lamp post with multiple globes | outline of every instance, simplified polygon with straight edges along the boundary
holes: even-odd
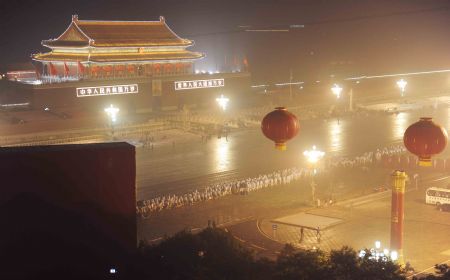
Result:
[[[105,108],[104,110],[107,114],[109,118],[110,122],[111,132],[111,136],[113,140],[114,138],[114,125],[117,120],[117,117],[118,113],[120,110],[119,108],[115,107],[111,104],[110,106]]]
[[[400,88],[401,92],[401,96],[405,96],[404,95],[405,90],[407,83],[408,82],[403,79],[400,79],[400,80],[396,82],[397,86]]]
[[[216,98],[216,101],[221,109],[224,111],[226,111],[228,104],[230,100],[222,94],[219,98]]]
[[[215,99],[218,105],[222,110],[222,112],[224,112],[226,111],[228,107],[228,103],[230,102],[230,99],[222,94],[221,95],[221,96]],[[225,137],[228,141],[227,135],[228,137],[228,122],[229,121],[225,120],[221,130],[219,133],[219,138],[221,137],[222,133],[225,133]]]
[[[331,89],[332,92],[336,97],[337,98],[339,99],[341,95],[343,88],[337,84],[334,84],[332,88]]]
[[[308,150],[304,151],[303,155],[305,156],[313,171],[313,173],[311,177],[311,184],[310,182],[311,187],[311,191],[312,201],[315,202],[316,200],[315,191],[316,193],[316,185],[317,185],[314,180],[314,177],[316,173],[316,170],[318,162],[324,157],[325,153],[325,152],[318,150],[317,149],[315,145],[314,145],[311,150]]]

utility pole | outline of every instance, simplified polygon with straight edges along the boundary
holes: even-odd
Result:
[[[290,68],[290,82],[289,86],[290,90],[290,99],[291,101],[293,97],[292,94],[292,78],[293,80],[292,68]]]
[[[349,111],[352,112],[353,110],[353,88],[351,88],[349,94]]]

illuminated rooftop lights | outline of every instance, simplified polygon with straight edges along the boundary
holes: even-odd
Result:
[[[121,109],[114,107],[111,103],[110,107],[105,108],[104,111],[107,113],[110,118],[112,122],[116,122],[117,118],[117,115],[120,110]]]
[[[306,157],[308,161],[308,162],[313,163],[313,164],[318,162],[325,154],[325,152],[321,151],[316,149],[316,146],[313,146],[312,150],[308,150],[303,153]]]
[[[339,84],[334,84],[332,88],[331,89],[332,93],[335,95],[336,95],[337,98],[340,98],[341,93],[343,89],[343,88],[338,85]]]
[[[396,82],[398,83],[396,83],[397,85],[401,90],[401,94],[403,97],[403,94],[405,90],[407,83],[408,82],[403,79],[400,80]]]
[[[218,102],[219,107],[221,107],[223,111],[225,111],[227,107],[229,100],[230,99],[222,95],[218,98],[216,98],[217,104]]]

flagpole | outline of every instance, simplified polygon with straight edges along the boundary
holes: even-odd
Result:
[[[292,72],[292,68],[290,68],[290,85],[289,83],[290,89],[290,100],[292,100],[292,80],[293,79],[292,75],[293,77]]]

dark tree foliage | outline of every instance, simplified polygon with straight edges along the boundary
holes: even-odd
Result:
[[[103,233],[99,231],[81,216],[58,208],[35,197],[23,196],[0,207],[0,220],[5,226],[0,233],[0,279],[131,279],[135,280],[160,279],[212,279],[216,280],[227,279],[239,280],[244,279],[288,279],[384,280],[396,280],[405,279],[404,273],[395,263],[372,260],[367,256],[360,259],[354,250],[347,247],[327,253],[314,250],[298,250],[289,245],[284,248],[276,260],[256,259],[251,251],[242,246],[228,231],[214,227],[209,227],[196,235],[184,230],[154,246],[144,244],[134,252],[127,252],[119,247]],[[449,266],[437,266],[438,275],[426,279],[449,279]],[[30,205],[39,210],[33,213],[23,212],[23,204]],[[47,223],[59,225],[60,231],[49,231],[52,227],[43,224],[44,219]],[[117,273],[110,275],[108,270],[113,267],[117,269]]]
[[[327,260],[323,252],[319,251],[304,251],[306,250],[296,251],[291,245],[287,245],[279,256],[275,266],[274,279],[329,279],[328,274]]]
[[[233,237],[230,233],[218,228],[208,228],[195,235],[185,230],[155,246],[143,246],[136,261],[139,265],[134,267],[137,279],[272,279],[315,279],[358,280],[362,279],[375,280],[395,280],[406,279],[399,266],[391,262],[385,262],[373,260],[368,257],[360,258],[354,250],[348,247],[333,251],[328,254],[319,250],[298,250],[287,244],[275,261],[266,259],[256,260],[252,255],[250,251],[242,247]]]
[[[435,265],[435,275],[430,275],[421,279],[430,280],[450,280],[450,266],[446,264],[438,264],[440,265]],[[416,279],[418,278],[413,278]]]
[[[287,245],[277,260],[274,273],[274,279],[325,279],[348,280],[358,279],[375,280],[386,280],[390,279],[395,280],[406,279],[399,266],[391,262],[377,261],[369,258],[369,255],[360,259],[355,251],[347,246],[339,250],[334,250],[327,254],[321,251],[316,251],[294,250],[294,248]]]
[[[147,246],[141,248],[139,259],[140,266],[135,268],[140,273],[144,273],[145,277],[151,277],[151,279],[264,279],[264,275],[261,274],[265,268],[261,269],[265,262],[256,262],[252,256],[251,252],[245,249],[227,232],[217,228],[208,228],[197,234],[192,234],[186,231],[181,232],[172,237],[165,240],[158,245],[149,247]]]
[[[330,265],[329,267],[333,274],[335,279],[344,280],[354,279],[353,277],[358,274],[358,267],[360,261],[354,250],[348,247],[343,247],[341,250],[331,251],[329,258]]]

